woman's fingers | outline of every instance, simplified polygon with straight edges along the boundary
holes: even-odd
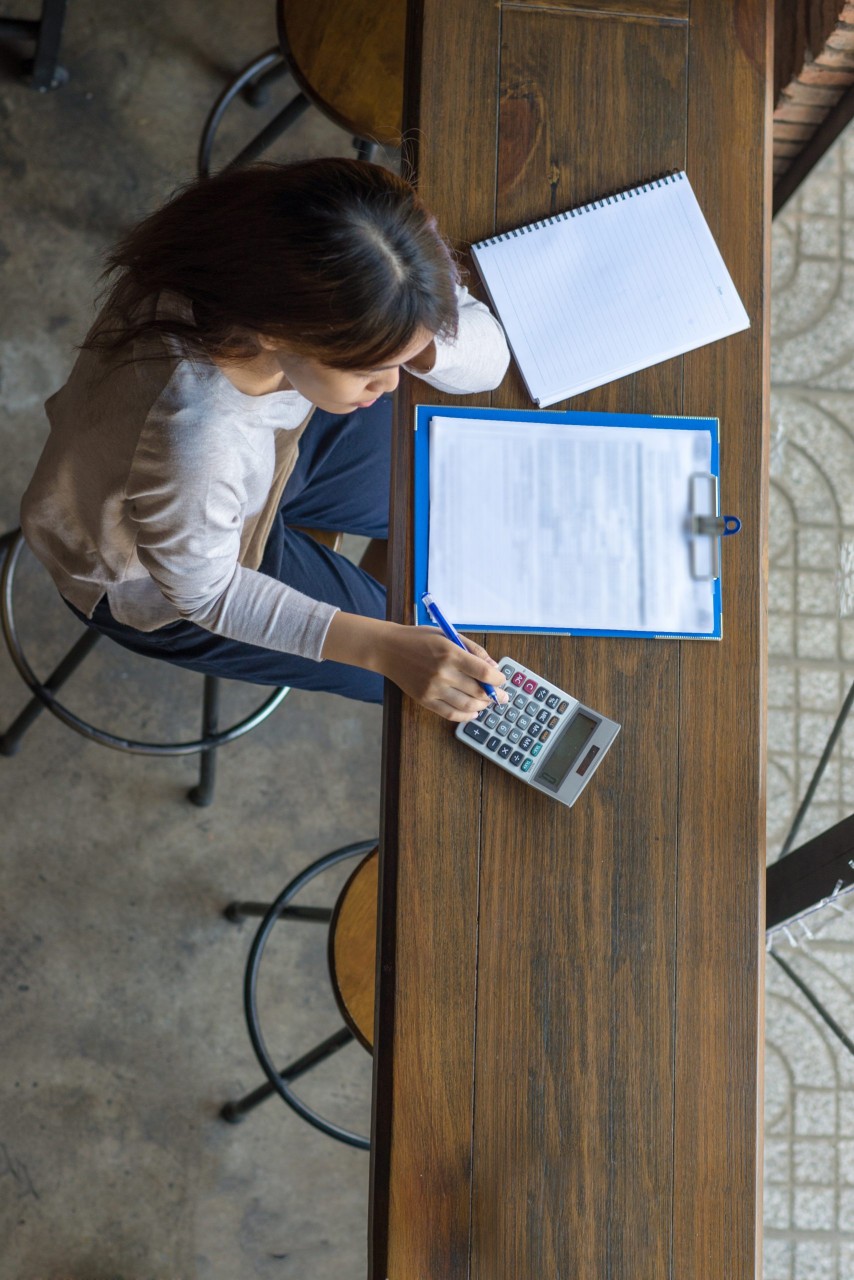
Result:
[[[431,705],[429,709],[451,722],[458,723],[462,723],[469,722],[477,717],[468,712],[461,711],[449,703],[444,701],[438,700],[435,704]]]
[[[509,694],[500,695],[504,684],[504,676],[500,669],[489,657],[484,650],[466,655],[461,650],[457,650],[457,661],[461,670],[477,684],[481,691],[485,693],[482,686],[487,683],[492,685],[499,694],[499,701],[505,702]],[[490,701],[487,694],[485,700]]]
[[[385,624],[390,629],[381,633],[376,668],[422,705],[454,722],[472,719],[492,701],[482,685],[489,683],[498,690],[499,701],[506,703],[509,694],[499,690],[504,681],[500,669],[482,648],[468,641],[462,649],[433,628],[410,627]]]

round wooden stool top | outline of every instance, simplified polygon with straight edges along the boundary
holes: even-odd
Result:
[[[329,966],[332,985],[342,1016],[361,1044],[371,1053],[373,1044],[378,892],[378,850],[374,850],[361,861],[346,883],[337,901],[330,926],[329,941]]]
[[[289,0],[278,0],[279,42],[289,66],[303,93],[334,121],[359,138],[390,144],[401,143],[406,0]]]

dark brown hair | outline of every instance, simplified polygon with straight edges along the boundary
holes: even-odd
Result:
[[[459,275],[454,256],[412,187],[403,179],[376,165],[342,158],[324,158],[283,165],[260,163],[189,184],[130,231],[107,257],[107,304],[83,346],[114,351],[153,331],[176,338],[188,354],[241,360],[257,354],[256,333],[279,340],[296,354],[313,356],[332,368],[369,371],[406,348],[420,329],[442,336],[454,336],[457,324],[456,285]],[[166,290],[191,302],[194,320],[154,314],[153,301]]]

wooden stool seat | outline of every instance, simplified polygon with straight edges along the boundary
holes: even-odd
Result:
[[[371,1053],[373,1044],[378,891],[378,850],[374,849],[360,862],[339,895],[330,925],[328,954],[331,981],[338,1005],[347,1025],[361,1044]]]
[[[279,40],[290,71],[304,94],[333,121],[357,137],[392,145],[400,143],[402,126],[403,78],[406,14],[406,0],[387,0],[381,5],[372,0],[290,0],[278,0]]]

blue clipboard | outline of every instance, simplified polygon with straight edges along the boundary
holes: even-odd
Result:
[[[569,411],[507,410],[478,406],[416,405],[414,428],[414,619],[417,624],[430,624],[430,619],[420,597],[428,590],[428,556],[430,520],[429,465],[429,424],[433,416],[566,424],[644,428],[705,430],[709,432],[711,449],[710,478],[714,480],[713,509],[695,520],[695,534],[711,539],[713,564],[716,571],[709,575],[714,624],[711,631],[671,633],[643,631],[492,625],[454,618],[453,622],[461,629],[481,632],[559,634],[578,636],[617,636],[627,638],[693,639],[722,639],[722,622],[720,574],[720,537],[739,531],[740,521],[734,516],[721,517],[719,511],[720,456],[718,419],[664,415],[608,414]]]

